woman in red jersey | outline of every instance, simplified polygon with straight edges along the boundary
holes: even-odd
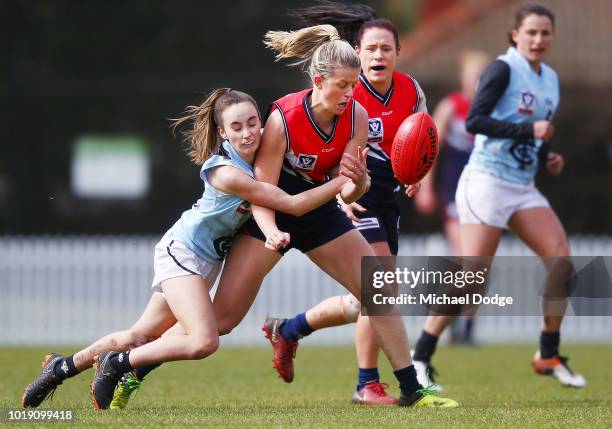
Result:
[[[334,166],[333,157],[338,157],[337,151],[342,150],[355,154],[360,146],[365,146],[368,134],[368,115],[364,108],[352,99],[354,88],[359,84],[361,60],[349,43],[340,39],[336,29],[329,25],[320,25],[292,32],[269,32],[266,36],[266,45],[277,52],[277,59],[298,58],[296,65],[308,65],[308,73],[313,83],[313,88],[278,99],[274,104],[264,130],[262,145],[255,164],[255,171],[257,179],[274,183],[287,192],[292,193],[319,184]],[[265,274],[282,258],[280,253],[264,249],[261,243],[267,229],[274,230],[278,228],[291,234],[291,245],[304,253],[323,270],[348,289],[354,298],[360,295],[360,278],[361,256],[375,256],[373,249],[333,201],[299,218],[289,216],[261,207],[253,207],[253,213],[261,232],[252,221],[247,229],[253,236],[239,237],[231,251],[243,249],[254,258],[252,272],[237,282],[248,281],[259,284]],[[399,404],[405,406],[454,407],[459,405],[456,401],[437,397],[419,384],[411,360],[405,330],[399,315],[371,319],[371,325],[375,337],[389,359],[401,389]],[[292,366],[283,366],[294,353],[298,341],[286,339],[281,332],[279,319],[269,319],[263,327],[274,348],[274,364],[285,380],[292,380]],[[354,202],[366,192],[369,184],[365,183],[359,188],[355,179],[340,192],[340,198],[347,204]]]
[[[397,30],[390,21],[377,18],[373,10],[367,6],[357,4],[347,5],[330,2],[319,2],[316,6],[299,9],[290,13],[302,24],[325,22],[333,24],[354,46],[360,59],[361,71],[354,93],[354,99],[366,108],[369,117],[367,166],[371,176],[372,188],[355,203],[349,205],[339,198],[341,207],[378,256],[395,256],[398,250],[398,239],[399,207],[396,201],[396,193],[401,187],[393,175],[390,160],[392,140],[404,119],[414,113],[426,111],[425,95],[414,78],[395,70],[399,51],[399,39]],[[367,317],[359,317],[360,303],[352,294],[326,299],[309,310],[290,319],[273,319],[280,326],[279,331],[284,338],[297,346],[297,341],[315,330],[357,321],[356,342],[358,366],[358,384],[351,401],[361,404],[391,404],[398,401],[387,394],[384,385],[380,383],[378,371],[379,347]],[[285,381],[290,382],[293,376],[293,354],[286,354],[279,373]],[[418,190],[418,185],[406,188],[406,194],[412,197]]]

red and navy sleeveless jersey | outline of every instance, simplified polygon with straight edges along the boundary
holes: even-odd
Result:
[[[418,85],[412,77],[394,71],[391,86],[386,95],[379,94],[362,73],[354,92],[354,99],[365,107],[369,117],[368,144],[370,151],[368,155],[367,164],[371,179],[371,189],[360,200],[376,204],[394,201],[394,193],[400,187],[393,175],[390,159],[391,148],[394,137],[399,127],[405,118],[418,111],[420,100]]]
[[[386,95],[379,94],[371,85],[362,73],[354,92],[354,99],[366,109],[369,119],[368,145],[378,151],[382,150],[390,158],[393,138],[404,119],[417,111],[419,103],[419,94],[417,85],[414,79],[402,73],[394,72],[391,86]]]
[[[271,107],[269,113],[279,109],[284,125],[287,145],[283,166],[284,171],[310,183],[321,182],[327,179],[328,172],[339,164],[344,150],[354,133],[354,100],[350,101],[345,111],[340,115],[336,115],[330,134],[325,133],[316,123],[307,98],[313,89],[308,89],[299,92],[287,95],[275,101]]]

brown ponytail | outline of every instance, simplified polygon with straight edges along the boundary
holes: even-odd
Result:
[[[189,145],[187,152],[192,162],[198,165],[202,165],[210,156],[216,152],[220,143],[220,136],[217,129],[222,126],[222,114],[227,107],[243,102],[251,102],[256,109],[260,120],[261,116],[257,104],[251,96],[243,92],[227,88],[214,89],[203,102],[197,106],[188,106],[185,110],[185,116],[173,120],[171,127],[174,132],[177,128],[189,122],[193,122],[193,127],[181,132],[184,139]]]

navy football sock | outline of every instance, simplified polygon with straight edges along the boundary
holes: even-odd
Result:
[[[546,332],[542,331],[540,338],[540,352],[541,358],[545,359],[549,359],[559,355],[560,332]]]
[[[380,377],[379,375],[378,368],[359,368],[358,373],[358,383],[356,389],[360,390],[367,384],[377,381],[379,381]]]
[[[404,368],[393,372],[395,376],[399,382],[402,393],[407,397],[409,397],[416,391],[424,387],[418,382],[414,365],[409,366]]]
[[[115,354],[109,358],[109,362],[111,366],[122,373],[126,373],[131,371],[134,369],[129,361],[129,355],[130,351],[126,351]]]
[[[135,368],[132,372],[136,378],[140,379],[138,380],[143,380],[149,373],[161,365],[161,363],[156,364],[146,365],[141,367]]]
[[[63,380],[67,378],[73,377],[81,372],[75,366],[73,360],[73,355],[66,357],[55,365],[54,370],[56,376]]]
[[[313,330],[308,323],[305,316],[305,313],[301,313],[294,317],[295,318],[288,319],[282,324],[280,328],[280,332],[284,339],[294,341],[299,339],[312,333]]]
[[[431,358],[435,351],[439,337],[433,335],[423,330],[421,336],[417,342],[415,348],[413,359],[419,361],[430,363]]]

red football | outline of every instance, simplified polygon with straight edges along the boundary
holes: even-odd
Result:
[[[433,120],[429,114],[420,112],[407,117],[401,124],[394,138],[392,146],[391,158],[392,168],[396,179],[403,184],[408,185],[419,182],[429,171],[436,159],[438,152],[438,142],[437,129]]]

